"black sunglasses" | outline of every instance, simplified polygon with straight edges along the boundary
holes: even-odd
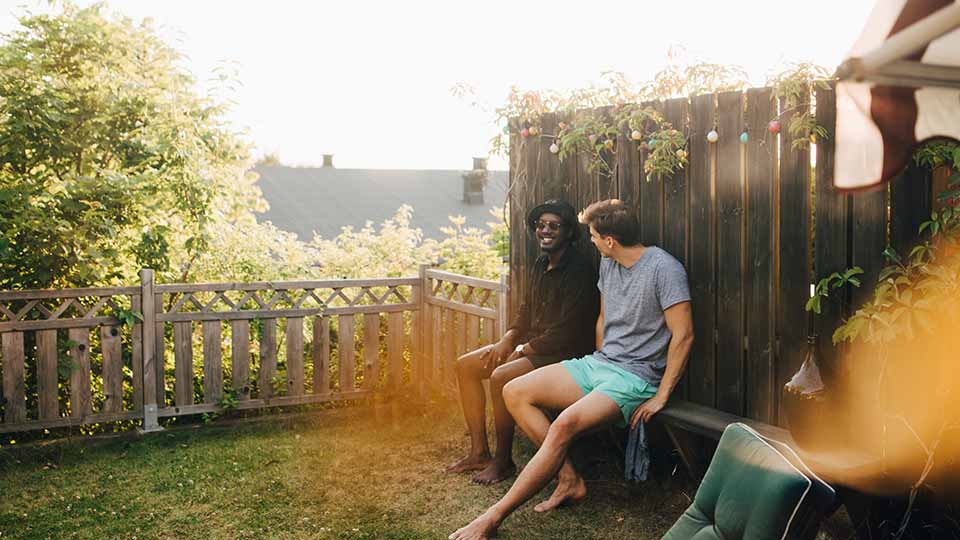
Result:
[[[536,230],[546,229],[545,228],[555,232],[560,230],[563,225],[559,222],[547,221],[543,221],[541,220],[536,222],[535,227]]]

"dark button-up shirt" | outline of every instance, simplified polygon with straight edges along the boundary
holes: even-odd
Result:
[[[585,255],[571,245],[566,250],[554,268],[548,270],[549,259],[547,255],[540,256],[533,267],[525,297],[510,328],[517,331],[527,342],[537,355],[556,355],[568,358],[580,357],[595,351],[595,331],[599,308],[598,274],[592,258]]]

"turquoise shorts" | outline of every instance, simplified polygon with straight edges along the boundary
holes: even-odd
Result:
[[[618,422],[618,427],[625,427],[629,423],[631,415],[640,404],[656,394],[657,389],[641,378],[609,362],[596,359],[590,354],[582,358],[562,361],[562,364],[585,394],[595,391],[599,392],[613,400],[621,410],[623,418],[623,422]]]

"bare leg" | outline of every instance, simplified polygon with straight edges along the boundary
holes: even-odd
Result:
[[[527,411],[526,405],[532,403],[555,407],[569,406],[547,430],[540,448],[518,477],[505,496],[472,522],[449,536],[449,540],[484,540],[491,537],[505,518],[544,487],[560,469],[563,465],[570,442],[579,434],[591,428],[616,422],[621,413],[616,404],[607,396],[594,392],[582,397],[582,392],[562,366],[556,365],[538,370],[507,385],[504,396],[508,407],[522,427],[527,419],[521,415]],[[541,417],[546,422],[546,417],[538,410],[539,417],[526,422],[528,426],[539,425]]]
[[[535,370],[533,365],[527,358],[520,358],[495,369],[490,377],[490,389],[496,435],[496,450],[492,462],[482,471],[473,477],[473,482],[484,485],[495,484],[513,475],[517,469],[512,459],[512,451],[515,423],[504,402],[502,392],[505,385],[512,380]]]
[[[490,376],[490,370],[484,367],[483,353],[490,347],[488,346],[468,353],[458,358],[456,367],[461,403],[466,423],[470,434],[471,446],[469,453],[464,457],[446,467],[447,472],[457,473],[484,469],[491,461],[490,452],[487,440],[485,417],[485,395],[481,380]]]

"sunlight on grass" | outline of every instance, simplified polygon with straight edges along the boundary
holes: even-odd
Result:
[[[7,495],[0,500],[0,538],[156,539],[193,538],[228,539],[260,538],[401,539],[444,538],[504,494],[510,482],[488,488],[471,485],[468,476],[442,474],[443,466],[464,451],[463,425],[453,405],[441,413],[400,413],[401,419],[379,421],[365,409],[329,411],[296,420],[271,419],[268,423],[230,427],[211,426],[168,432],[146,437],[89,444],[60,444],[0,451],[0,490]],[[521,539],[659,537],[688,504],[680,481],[666,476],[634,488],[623,483],[614,454],[603,460],[581,460],[591,493],[584,505],[547,515],[534,514],[531,504],[524,507],[501,528],[501,537]],[[520,446],[520,463],[525,463],[533,449],[524,441]]]

